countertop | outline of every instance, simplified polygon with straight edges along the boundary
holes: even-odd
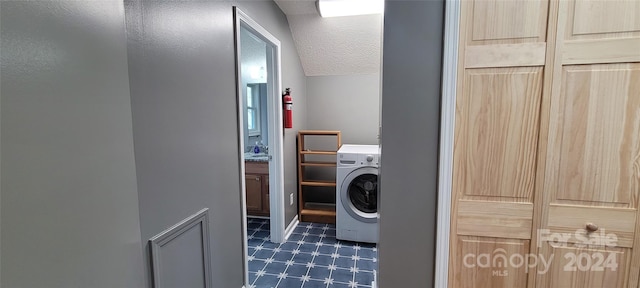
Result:
[[[245,162],[268,162],[268,154],[261,153],[257,154],[251,153],[245,153],[244,158],[245,156]]]

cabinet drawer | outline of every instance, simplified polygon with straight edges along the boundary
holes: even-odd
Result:
[[[269,173],[269,169],[268,162],[245,162],[245,173],[248,174],[267,174]]]

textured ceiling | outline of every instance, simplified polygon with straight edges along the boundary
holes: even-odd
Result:
[[[303,68],[307,76],[367,74],[380,72],[382,15],[369,15],[323,18],[317,12],[314,0],[274,0],[287,16],[291,32],[302,63]]]

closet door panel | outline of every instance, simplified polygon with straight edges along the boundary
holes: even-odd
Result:
[[[539,109],[541,94],[542,67],[519,67],[512,68],[467,69],[465,79],[467,84],[459,101],[459,115],[457,122],[460,126],[455,153],[460,161],[454,170],[460,182],[455,185],[462,194],[460,199],[472,199],[493,201],[532,202],[535,173],[536,147],[538,135]]]
[[[538,267],[536,287],[637,287],[640,269],[638,200],[640,192],[640,1],[558,1],[558,22],[554,62],[548,77],[552,77],[548,123],[548,130],[542,130],[546,155],[541,192],[543,196],[539,231],[556,237],[540,237],[538,245],[546,256],[554,256],[553,267],[546,273],[540,273],[542,267]],[[569,261],[577,255],[583,261],[579,263],[584,269],[566,269]],[[600,267],[596,261],[604,256],[609,266]]]
[[[490,255],[523,256],[529,253],[532,235],[536,173],[537,149],[540,125],[540,112],[546,53],[546,32],[549,1],[525,0],[471,0],[461,2],[462,11],[456,108],[456,125],[454,151],[450,267],[450,287],[506,287],[513,288],[528,287],[526,265],[517,267],[498,262],[487,267],[477,265],[473,267],[464,266],[464,260],[475,255]]]
[[[559,243],[552,243],[546,242],[540,251],[542,256],[538,258],[538,269],[537,273],[544,273],[546,276],[543,281],[537,283],[538,287],[586,288],[622,288],[627,287],[626,285],[628,274],[620,272],[623,271],[628,271],[631,256],[630,249],[614,247],[576,247]]]
[[[456,287],[475,288],[482,288],[486,287],[501,288],[526,287],[528,267],[525,259],[518,256],[526,255],[529,249],[529,241],[516,239],[501,239],[481,237],[461,236],[458,240],[456,247],[458,254],[462,255],[461,260],[457,264],[461,266],[461,273],[462,277]]]

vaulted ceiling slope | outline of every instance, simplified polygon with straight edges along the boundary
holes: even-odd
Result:
[[[316,9],[315,0],[275,0],[280,9],[286,14],[290,28],[306,76],[341,75],[380,73],[380,68],[382,32],[382,15],[368,15],[327,18],[320,17]]]

